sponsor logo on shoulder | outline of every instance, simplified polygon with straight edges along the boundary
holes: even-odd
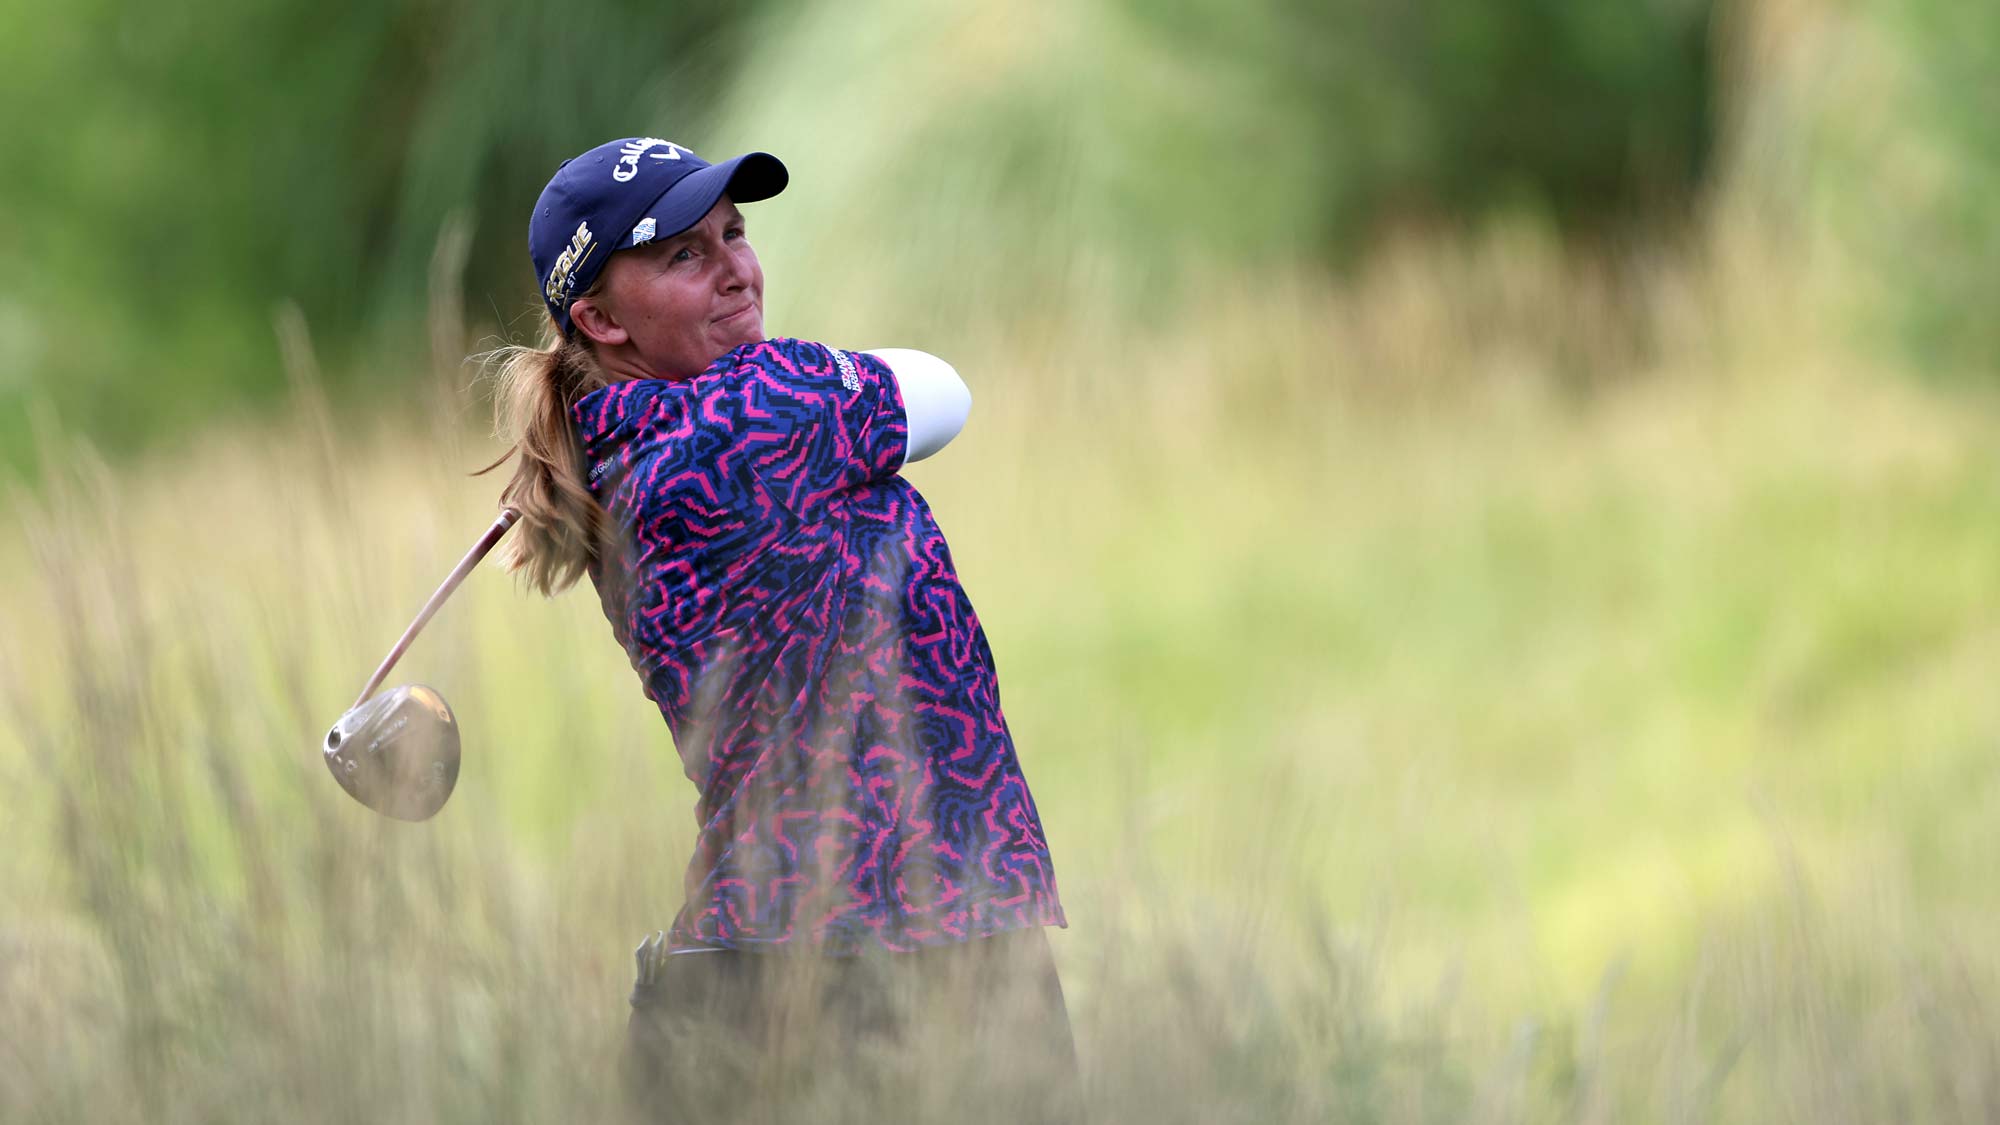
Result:
[[[683,154],[692,152],[666,139],[647,137],[633,140],[620,148],[620,156],[612,171],[613,179],[621,183],[631,181],[638,173],[641,155],[656,161],[679,161]],[[650,151],[662,147],[666,148],[664,152]]]
[[[652,240],[656,233],[656,219],[650,216],[641,220],[633,229],[630,243],[634,246],[641,245]]]
[[[842,386],[850,392],[858,392],[861,388],[858,372],[853,359],[847,352],[839,349],[831,349],[836,364],[841,373],[840,378]]]

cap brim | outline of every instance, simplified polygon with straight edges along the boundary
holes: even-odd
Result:
[[[655,232],[651,241],[657,241],[683,232],[701,221],[725,193],[736,203],[753,202],[770,198],[782,192],[788,183],[788,172],[783,163],[769,153],[753,152],[736,157],[686,175],[665,191],[635,219],[635,224],[648,217],[654,220]],[[620,241],[626,246],[631,245],[629,232]]]

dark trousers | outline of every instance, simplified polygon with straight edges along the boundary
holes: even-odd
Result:
[[[633,994],[626,1063],[633,1109],[641,1120],[734,1121],[1062,1121],[1078,1119],[1080,1094],[1075,1054],[1062,992],[1044,932],[1034,928],[917,952],[828,957],[775,952],[694,952],[664,957]]]

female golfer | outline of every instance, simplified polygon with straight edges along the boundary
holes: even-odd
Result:
[[[561,165],[530,218],[530,250],[550,318],[547,346],[513,351],[502,369],[501,426],[520,456],[502,501],[523,514],[507,563],[546,595],[590,574],[614,633],[664,717],[696,793],[696,835],[679,916],[640,948],[630,1046],[642,1097],[664,1112],[770,1094],[772,1078],[868,1097],[915,1089],[976,1100],[979,1116],[1015,1102],[1032,1114],[1072,1095],[1075,1057],[1043,926],[1065,924],[1044,833],[1001,710],[993,658],[930,507],[898,470],[943,448],[964,424],[970,395],[949,365],[917,351],[861,352],[764,335],[762,273],[738,206],[779,194],[789,176],[777,158],[757,152],[712,165],[669,140],[637,138],[605,143]]]

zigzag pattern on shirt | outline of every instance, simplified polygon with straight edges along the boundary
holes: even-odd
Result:
[[[894,379],[880,360],[791,339],[739,347],[692,381],[626,381],[587,396],[573,410],[595,492],[628,537],[615,560],[592,572],[615,633],[670,726],[686,772],[701,791],[684,907],[671,932],[674,948],[810,943],[832,952],[933,945],[1064,921],[1042,828],[1002,713],[991,651],[925,499],[898,473],[908,436]]]

